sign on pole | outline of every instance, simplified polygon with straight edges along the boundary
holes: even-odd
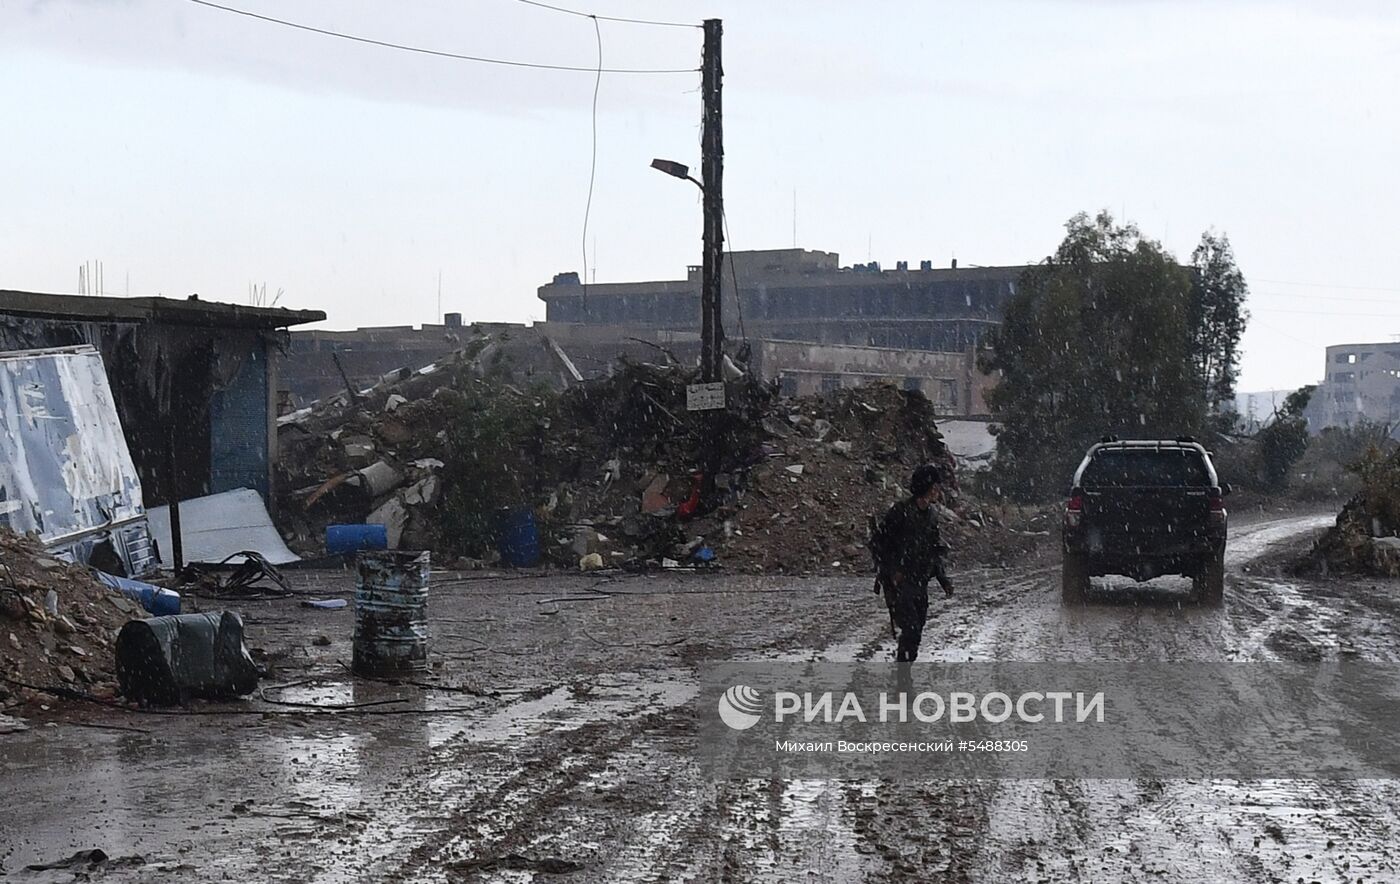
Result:
[[[725,388],[723,382],[713,382],[687,385],[687,411],[694,411],[725,409]]]

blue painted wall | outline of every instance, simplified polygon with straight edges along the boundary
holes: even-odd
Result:
[[[214,394],[210,412],[210,495],[245,487],[255,489],[267,500],[269,492],[268,481],[268,408],[268,351],[266,341],[259,339],[244,360],[237,375],[228,388]]]

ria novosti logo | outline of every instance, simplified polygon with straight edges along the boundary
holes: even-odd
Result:
[[[746,730],[759,722],[760,718],[761,702],[759,692],[746,685],[734,685],[727,689],[721,696],[718,702],[718,711],[721,719],[729,728],[737,730]]]

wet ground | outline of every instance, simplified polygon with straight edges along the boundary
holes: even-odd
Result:
[[[669,574],[647,577],[560,576],[491,578],[434,575],[432,669],[416,687],[350,679],[351,611],[309,611],[292,600],[241,603],[252,645],[270,650],[277,671],[260,700],[172,716],[68,708],[51,721],[32,717],[30,731],[0,736],[0,785],[7,804],[0,830],[0,866],[13,880],[210,881],[884,881],[1390,881],[1399,879],[1400,788],[1390,782],[1042,780],[911,783],[705,781],[694,763],[696,664],[730,659],[887,659],[891,649],[886,616],[864,579],[781,579]],[[926,644],[937,660],[1041,661],[1398,659],[1400,582],[1302,582],[1276,576],[1267,556],[1301,545],[1328,517],[1292,517],[1235,526],[1224,610],[1196,607],[1183,580],[1099,583],[1089,606],[1062,609],[1055,556],[1011,569],[961,572],[957,598],[936,602]],[[345,574],[299,576],[299,591],[349,598]],[[95,848],[111,859],[42,871],[24,869]]]

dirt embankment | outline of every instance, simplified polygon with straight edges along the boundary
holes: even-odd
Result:
[[[1293,572],[1307,576],[1326,576],[1330,574],[1394,577],[1400,576],[1400,450],[1386,456],[1374,450],[1353,468],[1361,483],[1361,489],[1342,507],[1334,525],[1318,538],[1310,550],[1294,562]]]

